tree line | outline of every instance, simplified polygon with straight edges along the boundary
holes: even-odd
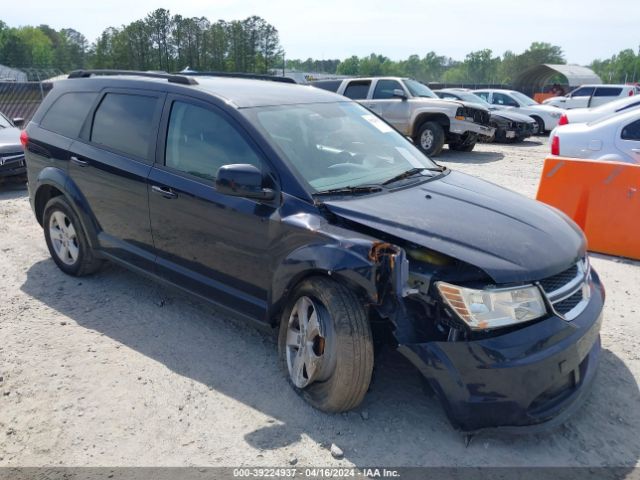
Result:
[[[186,17],[171,14],[168,10],[160,8],[150,13],[144,18],[118,28],[109,26],[92,44],[80,31],[69,28],[56,30],[46,25],[11,28],[0,20],[0,65],[19,68],[54,68],[63,72],[81,68],[101,68],[178,71],[186,67],[197,70],[266,73],[283,68],[284,54],[276,28],[256,15],[242,20],[210,22],[206,17]],[[424,82],[460,83],[509,84],[519,72],[542,63],[564,64],[566,60],[561,47],[543,42],[534,42],[522,53],[507,51],[497,56],[490,48],[471,52],[461,61],[431,51],[422,56],[416,55],[397,61],[375,53],[364,57],[352,56],[342,60],[286,59],[286,67],[296,71],[363,76],[386,75],[408,76]],[[608,59],[596,59],[589,65],[607,84],[640,81],[640,50],[637,55],[632,49],[626,49]],[[562,77],[551,80],[561,83]]]
[[[431,51],[422,56],[412,55],[404,60],[394,61],[387,57],[373,53],[364,57],[353,56],[343,60],[317,60],[310,58],[303,60],[286,60],[287,68],[300,71],[313,72],[322,72],[343,75],[376,76],[383,75],[408,76],[423,82],[432,82],[458,84],[510,84],[518,74],[530,67],[544,63],[557,64],[566,64],[562,47],[542,42],[534,42],[522,54],[507,50],[501,57],[488,48],[468,53],[463,61],[458,61]],[[626,49],[606,60],[594,60],[589,66],[607,83],[640,82],[640,50],[637,56],[632,49]],[[550,79],[553,82],[563,83],[562,77]]]
[[[175,71],[187,68],[204,71],[208,70],[259,73],[266,73],[271,69],[282,65],[283,53],[277,29],[260,17],[252,16],[242,20],[210,22],[206,17],[186,17],[171,14],[168,10],[160,8],[150,13],[144,18],[118,28],[112,27],[106,28],[95,42],[89,43],[85,36],[73,29],[55,30],[46,25],[12,28],[0,19],[0,64],[17,68],[54,68],[64,72],[84,68],[102,68]]]

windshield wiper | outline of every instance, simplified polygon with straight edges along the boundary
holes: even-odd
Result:
[[[314,195],[328,195],[347,194],[370,193],[378,192],[382,190],[381,186],[375,185],[364,185],[360,186],[349,186],[326,190],[316,192]]]
[[[387,185],[403,179],[408,178],[424,171],[443,172],[445,167],[434,168],[422,167],[418,168],[416,167],[410,169],[395,176],[388,180],[384,181],[381,185]]]

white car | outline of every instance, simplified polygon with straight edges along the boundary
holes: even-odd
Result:
[[[551,155],[606,161],[613,161],[640,164],[640,109],[635,109],[612,116],[602,118],[590,123],[584,123],[570,124],[558,127],[551,133]]]
[[[628,111],[632,109],[640,108],[640,95],[635,95],[613,101],[597,107],[589,108],[579,108],[566,111],[559,120],[559,125],[579,123],[588,123],[596,120]]]
[[[567,109],[596,107],[618,99],[640,94],[640,90],[634,85],[612,85],[582,85],[565,96],[552,97],[544,100],[543,104]]]
[[[555,128],[564,110],[550,105],[541,105],[534,100],[518,91],[498,89],[473,90],[474,93],[490,103],[504,109],[513,109],[519,113],[527,115],[536,120],[538,133],[543,133],[551,130]]]

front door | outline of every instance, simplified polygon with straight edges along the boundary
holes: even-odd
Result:
[[[376,82],[371,98],[368,102],[368,106],[382,117],[399,131],[406,135],[410,135],[409,120],[411,116],[410,108],[408,100],[394,95],[394,90],[402,90],[408,97],[407,93],[399,81],[390,79],[381,79]]]
[[[267,300],[271,282],[271,269],[267,253],[270,247],[270,229],[277,206],[273,203],[263,203],[255,200],[225,195],[216,191],[214,182],[218,167],[229,164],[252,164],[263,170],[266,176],[269,169],[261,154],[236,122],[221,109],[207,103],[184,97],[170,96],[163,115],[164,148],[160,148],[149,177],[150,216],[159,274],[174,283],[202,296],[254,318],[266,319]]]

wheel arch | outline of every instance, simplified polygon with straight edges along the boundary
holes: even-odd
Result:
[[[413,122],[413,126],[411,134],[414,139],[423,124],[428,121],[434,121],[441,125],[446,134],[449,130],[450,126],[450,121],[449,117],[445,114],[440,112],[424,112],[418,114]]]
[[[63,196],[67,201],[78,217],[86,234],[89,245],[93,248],[98,246],[97,235],[98,230],[97,224],[89,208],[87,201],[76,184],[63,170],[52,167],[47,167],[41,171],[37,178],[35,192],[33,198],[33,205],[34,213],[39,224],[43,226],[44,208],[49,200],[57,196]]]

